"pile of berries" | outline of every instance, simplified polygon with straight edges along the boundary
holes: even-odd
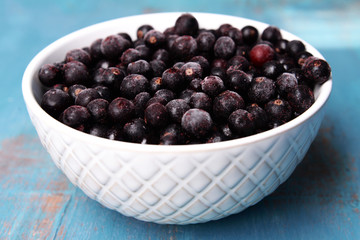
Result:
[[[42,84],[48,88],[42,97],[41,107],[49,114],[63,123],[75,129],[97,136],[110,139],[139,143],[169,145],[219,142],[251,135],[282,125],[306,111],[314,102],[313,88],[315,84],[322,84],[330,78],[331,70],[326,61],[312,56],[301,41],[283,39],[280,31],[277,27],[269,26],[261,34],[254,26],[245,26],[240,29],[228,24],[223,24],[217,29],[201,29],[196,18],[190,14],[181,14],[173,26],[161,32],[148,25],[142,25],[137,30],[137,39],[133,41],[127,33],[122,32],[94,41],[91,46],[72,50],[66,53],[65,60],[59,63],[45,64],[40,68],[38,76]]]

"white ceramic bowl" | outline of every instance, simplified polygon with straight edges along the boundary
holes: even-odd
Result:
[[[137,27],[143,24],[150,24],[160,31],[172,26],[181,13],[160,13],[127,17],[108,21],[85,28],[70,34],[56,41],[37,54],[28,66],[24,74],[22,86],[23,94],[29,114],[43,145],[51,156],[57,167],[63,171],[70,181],[81,189],[91,198],[96,200],[105,206],[126,215],[145,221],[167,224],[185,224],[205,222],[222,218],[239,212],[256,203],[272,192],[287,179],[304,156],[317,133],[324,115],[324,106],[331,92],[332,79],[315,89],[316,102],[305,113],[280,127],[252,136],[220,143],[174,146],[143,145],[104,139],[80,132],[64,125],[48,115],[39,105],[43,90],[37,76],[38,70],[42,64],[63,61],[66,51],[90,45],[96,39],[120,32],[129,32],[134,40]],[[225,22],[240,28],[246,25],[253,25],[261,32],[268,24],[232,16],[202,13],[193,13],[202,28],[216,28]],[[306,44],[307,50],[315,56],[324,58],[317,50],[302,40]],[[299,38],[283,30],[283,37],[290,40]]]

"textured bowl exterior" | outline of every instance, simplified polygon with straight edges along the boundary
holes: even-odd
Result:
[[[135,32],[137,27],[147,22],[158,29],[164,29],[174,23],[180,13],[166,13],[137,16],[110,21],[78,31],[59,40],[38,54],[28,66],[23,79],[23,93],[29,114],[41,141],[58,168],[62,170],[72,183],[84,191],[86,195],[107,207],[123,214],[145,221],[167,224],[185,224],[205,222],[218,219],[239,212],[256,203],[271,193],[290,176],[297,165],[303,158],[317,133],[324,115],[324,107],[331,90],[331,81],[316,89],[316,102],[306,113],[288,123],[270,131],[241,139],[218,143],[183,146],[156,146],[127,143],[98,138],[69,128],[47,115],[38,104],[42,91],[36,75],[39,68],[42,64],[61,60],[67,50],[88,45],[99,36],[106,36],[120,31]],[[260,30],[268,25],[244,19],[220,15],[194,13],[202,27],[215,28],[227,22],[239,27],[252,24]],[[322,56],[309,45],[307,49],[315,55]],[[284,32],[284,37],[290,39],[299,39],[292,35]]]

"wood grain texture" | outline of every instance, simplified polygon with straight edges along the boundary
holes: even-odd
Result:
[[[129,1],[120,2],[112,0],[79,2],[68,0],[53,3],[43,0],[33,2],[21,0],[15,1],[5,0],[0,2],[0,89],[0,239],[360,239],[360,124],[360,109],[358,105],[360,101],[359,63],[360,59],[360,3],[354,0],[340,1],[297,1],[291,0],[279,1],[241,1],[235,0],[213,1],[193,1],[187,0],[167,2],[150,0],[133,2]],[[333,68],[334,86],[322,127],[304,160],[297,168],[292,176],[272,194],[256,205],[239,214],[217,221],[202,224],[182,226],[152,224],[125,217],[100,205],[87,197],[69,182],[53,163],[39,141],[28,117],[21,93],[21,77],[27,64],[36,53],[56,39],[79,28],[105,20],[147,12],[161,12],[166,11],[199,11],[220,13],[252,18],[282,27],[302,37],[320,50]]]

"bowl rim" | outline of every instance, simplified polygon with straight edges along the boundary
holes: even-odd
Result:
[[[326,103],[330,95],[332,87],[332,74],[329,79],[318,88],[320,93],[313,105],[306,111],[297,117],[286,123],[278,127],[260,133],[245,137],[214,143],[206,143],[186,145],[167,145],[143,144],[112,140],[91,135],[74,129],[62,123],[45,112],[35,98],[32,86],[34,79],[34,74],[38,72],[36,68],[40,62],[43,62],[44,58],[50,55],[52,51],[69,39],[77,36],[99,27],[119,21],[124,21],[139,17],[154,17],[159,16],[163,17],[170,16],[179,16],[185,12],[167,12],[163,13],[155,13],[136,15],[118,18],[98,23],[75,31],[60,38],[47,46],[38,53],[29,63],[23,75],[22,82],[22,89],[23,97],[29,112],[31,111],[39,118],[46,122],[52,128],[84,143],[91,145],[95,144],[102,147],[109,149],[139,152],[146,153],[186,153],[193,152],[214,151],[231,148],[244,146],[278,136],[300,125],[315,115]],[[196,18],[201,17],[235,18],[239,20],[245,20],[254,24],[252,25],[269,25],[269,24],[251,19],[222,14],[191,12],[187,12],[194,15]],[[321,53],[311,45],[304,40],[280,28],[282,33],[284,33],[302,41],[310,52],[315,56],[325,59]],[[201,19],[198,24],[201,26]]]

